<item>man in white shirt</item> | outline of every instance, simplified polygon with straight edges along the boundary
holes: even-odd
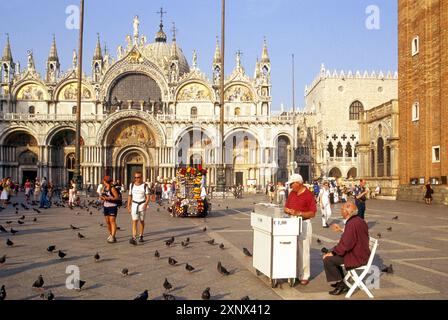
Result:
[[[145,225],[144,221],[146,212],[150,198],[150,194],[149,189],[143,181],[143,176],[141,172],[136,172],[134,175],[134,182],[130,184],[129,188],[129,192],[127,206],[128,211],[131,215],[132,219],[132,237],[129,242],[133,245],[137,245],[137,225],[139,221],[140,223],[139,242],[144,242],[143,235]]]
[[[328,221],[332,214],[330,200],[330,194],[329,185],[328,181],[324,181],[322,189],[320,191],[318,200],[320,208],[321,208],[322,220],[322,227],[325,228],[329,228]]]

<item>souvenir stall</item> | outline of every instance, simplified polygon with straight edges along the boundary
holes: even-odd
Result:
[[[207,170],[206,170],[200,166],[198,168],[192,167],[187,167],[179,168],[176,173],[176,191],[174,198],[173,205],[169,209],[173,217],[205,217],[209,211],[209,206],[205,192]]]

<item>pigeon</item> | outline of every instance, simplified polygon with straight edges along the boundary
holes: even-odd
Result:
[[[319,244],[323,243],[322,242],[318,237],[317,242]]]
[[[25,220],[25,215],[23,215],[18,219],[21,220]]]
[[[377,233],[377,237],[380,238],[381,238],[382,234],[381,236],[381,233]]]
[[[5,300],[7,295],[6,292],[5,285],[2,285],[2,286],[0,290],[0,301],[1,301]]]
[[[240,299],[241,300],[250,300],[249,296],[245,296]]]
[[[50,245],[47,249],[48,252],[53,252],[56,248],[56,246],[54,245]]]
[[[177,264],[177,261],[173,258],[169,257],[168,262],[169,264],[173,266]]]
[[[18,224],[23,225],[25,223],[23,221],[19,220],[18,219]]]
[[[217,267],[218,272],[222,274],[222,275],[226,275],[227,277],[230,273],[229,272],[226,268],[222,266],[221,262],[218,262]]]
[[[390,227],[386,229],[388,230],[386,231],[392,231],[392,227]]]
[[[127,268],[123,268],[121,272],[122,275],[124,276],[128,276],[129,272]]]
[[[39,275],[38,279],[33,283],[32,287],[35,288],[42,288],[44,284],[44,281],[42,275]]]
[[[146,290],[140,294],[135,298],[133,299],[136,300],[140,301],[144,301],[148,300],[148,290]]]
[[[252,255],[248,249],[247,248],[243,248],[243,253],[248,257],[252,257]]]
[[[77,288],[75,288],[79,291],[81,290],[84,285],[85,285],[86,281],[84,281],[80,279],[79,279]]]
[[[34,217],[33,222],[37,222],[37,218],[35,218]]]
[[[204,232],[208,229],[205,227],[201,230]]]
[[[55,297],[54,294],[50,291],[46,292],[45,292],[40,295],[41,299],[46,300],[54,300]]]
[[[166,290],[171,290],[172,288],[172,284],[168,282],[167,278],[165,278],[165,280],[163,284],[163,286],[165,289]]]
[[[381,271],[389,274],[393,274],[394,272],[392,264],[391,265],[384,267]]]
[[[78,230],[81,229],[72,225],[70,225],[71,229],[74,230]]]
[[[97,263],[100,259],[100,256],[98,252],[94,255],[94,258]]]
[[[224,249],[224,245],[222,242],[219,246],[220,249]]]
[[[190,244],[187,242],[186,242],[182,241],[181,243],[182,247],[186,247]]]
[[[63,259],[66,255],[67,254],[62,251],[60,250],[59,249],[58,254],[59,258]]]
[[[4,256],[0,257],[0,264],[4,264],[6,261],[6,255],[2,255]]]
[[[185,241],[187,243],[191,242],[190,241],[190,238],[188,236]]]
[[[203,300],[210,300],[210,288],[208,287],[203,291],[201,296]]]
[[[174,295],[169,294],[163,293],[163,296],[164,300],[170,300],[172,301],[177,299],[173,296]]]
[[[18,233],[18,231],[13,229],[12,227],[10,231],[13,235],[17,233]]]
[[[8,225],[12,224],[13,221],[6,221],[7,226]],[[5,229],[2,227],[1,227],[0,228],[1,231],[1,228]],[[5,232],[7,232],[6,229]]]
[[[396,216],[391,219],[395,220],[398,220],[398,216]]]
[[[195,269],[195,268],[187,263],[185,267],[186,270],[190,272],[194,271]]]
[[[78,238],[80,239],[84,239],[85,237],[85,236],[78,232]]]
[[[6,242],[6,243],[8,247],[11,247],[15,244],[8,238]]]
[[[206,241],[208,244],[213,245],[215,240],[213,239]]]
[[[39,209],[33,208],[34,211],[38,213],[42,213],[41,212]]]
[[[160,258],[160,253],[156,250],[154,254],[154,255],[156,258]]]
[[[1,224],[0,226],[0,230],[1,232],[8,233],[8,232]]]

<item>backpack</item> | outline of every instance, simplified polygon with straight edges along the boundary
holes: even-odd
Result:
[[[114,187],[117,192],[118,194],[118,198],[117,200],[113,200],[109,202],[117,204],[118,207],[121,207],[123,204],[121,189],[122,188],[117,188],[114,186],[113,185],[109,191],[113,197],[112,191],[112,187],[113,189]]]
[[[270,192],[274,192],[275,190],[274,186],[272,185],[269,190]]]

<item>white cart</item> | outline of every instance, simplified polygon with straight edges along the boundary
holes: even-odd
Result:
[[[253,266],[256,270],[258,275],[263,274],[270,278],[272,288],[277,286],[277,279],[287,279],[291,287],[295,286],[295,282],[297,271],[297,238],[302,230],[302,217],[291,217],[285,214],[282,207],[269,204],[257,204],[251,214],[251,225],[254,229],[253,248]]]

